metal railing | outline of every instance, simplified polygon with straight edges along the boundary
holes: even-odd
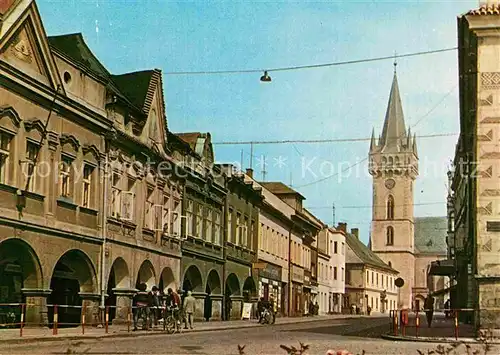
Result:
[[[125,322],[127,326],[127,332],[131,332],[131,328],[133,324],[133,315],[134,311],[138,312],[142,309],[150,308],[146,313],[146,319],[140,317],[143,323],[143,329],[149,330],[152,326],[153,320],[159,321],[163,318],[163,330],[166,331],[166,320],[170,313],[169,307],[161,306],[156,307],[138,306],[107,306],[103,309],[101,306],[73,305],[69,305],[49,304],[43,307],[47,309],[47,322],[26,322],[26,315],[33,307],[35,312],[43,306],[35,304],[23,303],[0,303],[0,328],[19,328],[19,336],[24,337],[27,326],[34,325],[38,326],[42,325],[52,327],[52,335],[58,335],[60,327],[68,327],[81,328],[81,334],[83,334],[91,327],[103,327],[105,334],[109,334],[110,312],[113,308],[116,315],[120,311],[125,310],[126,314]],[[61,318],[77,318],[75,313],[68,315],[71,310],[75,310],[78,315],[78,322],[66,321],[61,321]],[[180,313],[179,320],[182,321],[182,313]],[[92,319],[88,319],[90,313],[92,313]]]
[[[483,310],[487,311],[495,310],[500,312],[500,308],[496,309],[479,309],[464,308],[462,309],[427,309],[417,310],[407,309],[389,310],[389,334],[396,336],[427,337],[454,337],[456,341],[460,337],[475,337],[473,325],[460,321],[466,318],[472,319],[474,312]],[[427,326],[422,326],[422,321],[425,325],[427,321]]]

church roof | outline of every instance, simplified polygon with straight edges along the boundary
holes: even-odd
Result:
[[[384,149],[389,149],[397,147],[400,138],[405,143],[406,135],[406,131],[402,106],[396,72],[395,70],[392,84],[382,133],[379,144]]]
[[[447,249],[446,238],[448,227],[447,217],[416,217],[414,223],[414,240],[416,252],[418,254],[447,254]]]
[[[399,273],[397,271],[385,263],[372,251],[365,245],[355,236],[347,232],[345,236],[347,244],[352,253],[346,253],[346,263],[359,264],[363,264],[396,273]]]

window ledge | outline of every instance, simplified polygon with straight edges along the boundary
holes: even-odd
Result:
[[[144,234],[153,235],[155,234],[155,231],[149,228],[143,228],[143,232]]]
[[[34,192],[23,190],[23,194],[27,197],[31,199],[37,200],[43,202],[45,198],[45,196]]]
[[[96,216],[98,215],[98,211],[97,210],[86,207],[80,206],[79,208],[80,212]]]
[[[16,187],[2,183],[0,183],[0,190],[7,191],[7,192],[16,193],[18,189]]]
[[[74,204],[74,203],[72,200],[72,199],[64,197],[59,197],[57,200],[57,204],[60,206],[76,210],[78,206],[79,205]]]

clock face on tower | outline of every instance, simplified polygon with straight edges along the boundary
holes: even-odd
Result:
[[[385,181],[385,185],[387,189],[392,189],[395,185],[395,180],[393,179],[389,179]]]

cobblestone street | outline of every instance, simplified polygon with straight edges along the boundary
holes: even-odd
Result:
[[[93,340],[60,341],[43,343],[35,342],[0,346],[0,354],[61,354],[65,353],[114,354],[238,354],[237,345],[246,345],[245,354],[249,355],[260,354],[286,354],[279,348],[281,344],[298,346],[299,341],[311,346],[308,354],[325,354],[328,349],[348,349],[355,354],[365,350],[367,354],[417,354],[417,349],[425,350],[435,348],[436,344],[385,341],[379,338],[382,333],[387,332],[387,318],[334,319],[292,324],[283,324],[253,328],[167,335],[136,336],[122,339],[114,338],[105,338]]]

